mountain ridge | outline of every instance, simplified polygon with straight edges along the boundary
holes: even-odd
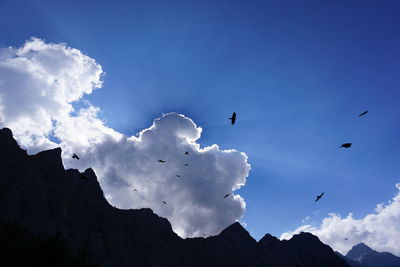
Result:
[[[356,267],[382,267],[380,266],[389,267],[400,267],[400,258],[388,252],[379,252],[372,249],[368,246],[362,242],[352,247],[344,257],[351,266]]]
[[[35,155],[28,155],[25,150],[21,149],[13,137],[10,129],[4,128],[0,130],[0,223],[16,225],[31,235],[46,239],[57,238],[71,255],[84,255],[84,261],[97,266],[244,266],[319,266],[349,266],[346,262],[336,255],[333,250],[311,234],[303,233],[296,235],[290,240],[281,241],[267,234],[258,242],[252,238],[240,223],[236,222],[226,228],[218,235],[205,238],[189,238],[183,239],[173,232],[171,225],[167,219],[160,217],[149,208],[124,210],[115,208],[108,203],[93,170],[89,168],[82,173],[75,169],[65,170],[62,161],[60,148],[43,151]],[[45,255],[50,254],[48,250],[42,250]],[[34,259],[36,255],[29,255]],[[0,239],[0,243],[5,241]]]

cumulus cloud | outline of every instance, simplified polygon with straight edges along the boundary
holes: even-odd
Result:
[[[400,236],[400,191],[386,205],[382,203],[377,205],[375,212],[367,215],[363,218],[359,219],[355,219],[351,213],[343,218],[338,214],[333,213],[323,219],[320,226],[305,225],[301,226],[292,232],[288,232],[281,235],[281,239],[289,239],[295,234],[302,232],[310,232],[316,235],[325,243],[329,245],[334,249],[344,254],[356,244],[363,242],[372,248],[378,251],[386,251],[400,256],[400,248],[399,244]],[[400,183],[395,186],[400,190]],[[344,240],[347,236],[348,240]]]
[[[0,49],[0,124],[11,128],[21,144],[33,153],[55,145],[49,137],[55,133],[52,132],[62,129],[64,134],[63,139],[69,138],[74,142],[89,143],[93,138],[93,131],[86,131],[84,126],[80,131],[66,132],[71,128],[89,120],[93,123],[97,119],[97,124],[101,125],[106,133],[106,127],[93,115],[96,109],[88,104],[87,110],[81,110],[79,116],[70,116],[74,111],[72,103],[78,100],[85,94],[89,94],[96,88],[101,87],[101,78],[102,70],[101,66],[88,56],[82,54],[79,50],[68,47],[64,44],[49,44],[37,38],[32,38],[19,49],[11,47]],[[116,134],[109,129],[110,134]]]
[[[250,168],[245,154],[234,150],[222,150],[216,145],[202,148],[197,142],[203,130],[190,119],[181,114],[169,113],[157,118],[150,127],[143,130],[135,136],[126,136],[108,127],[98,117],[99,108],[87,103],[85,108],[74,110],[73,106],[74,102],[81,101],[83,96],[101,87],[102,68],[95,60],[64,44],[52,44],[33,37],[20,48],[9,48],[0,50],[0,127],[10,127],[20,144],[31,153],[58,146],[63,147],[64,166],[82,169],[91,167],[95,170],[107,198],[111,204],[124,209],[150,207],[158,214],[169,219],[175,232],[182,236],[199,236],[216,234],[225,227],[241,218],[245,209],[245,202],[241,196],[233,194],[224,199],[224,195],[238,189],[245,184]],[[77,153],[81,158],[78,162],[70,157],[72,153]],[[167,162],[159,163],[160,158]]]

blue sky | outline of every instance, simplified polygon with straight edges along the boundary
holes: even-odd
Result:
[[[400,35],[399,2],[391,1],[283,1],[169,1],[20,1],[2,0],[0,4],[0,47],[20,46],[33,35],[49,42],[64,42],[95,59],[106,72],[103,88],[86,97],[92,104],[101,108],[101,116],[110,127],[126,134],[133,134],[149,126],[154,119],[164,113],[174,111],[192,118],[204,130],[200,141],[202,145],[218,144],[222,149],[235,149],[247,153],[252,169],[246,185],[239,192],[247,202],[247,209],[243,219],[252,235],[258,239],[268,232],[278,236],[283,232],[299,227],[306,216],[312,216],[308,222],[317,224],[332,211],[344,215],[350,212],[357,218],[372,212],[376,204],[390,199],[396,192],[394,185],[400,181],[399,153],[400,149],[399,100]],[[232,127],[227,119],[234,110],[238,115],[237,124]],[[352,142],[354,146],[347,150],[337,148],[341,143]],[[324,191],[326,196],[319,202],[314,203],[314,197]],[[356,114],[369,109],[367,116],[359,118]]]

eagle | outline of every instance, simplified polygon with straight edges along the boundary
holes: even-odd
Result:
[[[317,196],[316,197],[316,198],[315,202],[321,199],[324,194],[324,191],[323,193]]]
[[[365,111],[361,113],[358,115],[360,117],[365,115],[369,112],[367,111]]]
[[[337,148],[339,148],[343,147],[344,148],[350,148],[352,145],[352,143],[346,143],[342,144],[342,145]]]
[[[227,119],[231,120],[231,124],[234,125],[236,120],[237,115],[236,117],[236,112],[233,112],[232,117]]]

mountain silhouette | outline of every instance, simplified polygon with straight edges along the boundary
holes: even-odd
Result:
[[[356,245],[347,253],[345,257],[347,261],[351,266],[356,267],[400,267],[400,258],[390,253],[386,252],[378,252],[372,249],[362,242]]]
[[[236,222],[225,229],[218,235],[205,238],[181,238],[174,232],[168,220],[160,217],[148,208],[133,210],[121,210],[110,205],[105,198],[94,171],[90,168],[81,173],[75,169],[65,170],[61,158],[61,149],[57,148],[41,152],[35,155],[28,155],[26,151],[20,148],[14,139],[11,130],[4,128],[0,130],[0,248],[3,255],[0,259],[0,266],[172,266],[176,267],[185,266],[199,267],[204,266],[283,266],[312,267],[349,266],[346,261],[337,256],[331,248],[310,233],[301,233],[290,240],[281,241],[267,233],[259,242],[252,238],[240,223]]]

